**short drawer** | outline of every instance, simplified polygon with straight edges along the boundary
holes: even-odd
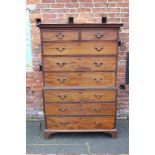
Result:
[[[115,115],[115,104],[113,103],[87,103],[83,104],[79,103],[64,103],[66,104],[58,103],[45,103],[45,115]]]
[[[58,41],[73,40],[78,40],[79,39],[79,35],[78,32],[74,31],[43,31],[42,34],[42,40],[45,41]]]
[[[48,56],[43,58],[44,67],[44,71],[115,71],[116,69],[116,57],[55,57],[57,56],[53,57]]]
[[[45,72],[44,75],[44,80],[45,86],[115,86],[115,72],[81,72],[67,72],[59,73],[61,72],[56,73],[52,72]]]
[[[115,41],[101,41],[97,42],[90,42],[72,43],[44,43],[43,46],[43,54],[46,55],[109,55],[116,54],[117,52],[117,42]]]
[[[88,130],[95,129],[113,129],[114,127],[115,121],[115,117],[113,116],[96,116],[90,117],[92,116],[82,117],[60,117],[62,116],[54,117],[46,116],[46,119],[47,129],[58,129],[62,130],[73,129],[73,130],[80,129],[90,129]]]
[[[68,90],[44,90],[44,98],[45,102],[63,102],[61,103],[68,102],[100,102],[115,102],[116,96],[116,90],[100,90],[96,89],[88,90],[72,90],[66,89]]]
[[[117,30],[112,30],[100,29],[98,30],[85,30],[81,31],[81,40],[117,40]]]

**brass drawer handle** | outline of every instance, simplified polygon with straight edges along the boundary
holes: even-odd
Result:
[[[67,111],[67,108],[59,108],[59,111],[63,112]]]
[[[66,48],[60,47],[59,48],[55,48],[60,52],[63,52],[65,49]]]
[[[101,109],[96,108],[92,110],[96,111],[94,112],[101,112],[103,110]]]
[[[94,78],[95,81],[99,83],[100,82],[104,79],[100,78]]]
[[[56,64],[61,67],[62,67],[66,64],[68,63],[58,62]]]
[[[55,36],[59,39],[63,39],[64,35],[65,34],[60,33]]]
[[[58,78],[57,80],[61,83],[65,83],[63,82],[67,79],[65,78],[61,78],[63,79]]]
[[[100,33],[96,33],[95,36],[97,39],[101,39],[104,35]]]
[[[66,95],[58,95],[59,98],[64,99],[68,96]]]
[[[102,98],[102,95],[95,95],[94,94],[95,98],[99,99]]]
[[[69,122],[60,122],[61,125],[68,125],[72,123]]]
[[[103,47],[96,47],[94,48],[98,51],[102,51],[103,49]]]
[[[97,66],[95,67],[99,67],[103,65],[103,63],[99,62],[95,62],[93,63]]]

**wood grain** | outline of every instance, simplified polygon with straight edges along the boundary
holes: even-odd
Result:
[[[57,31],[46,31],[42,32],[42,40],[45,41],[58,41],[73,40],[77,40],[79,39],[79,35],[78,32],[74,31],[67,31],[59,30]]]
[[[44,43],[43,46],[43,54],[46,55],[107,55],[116,54],[117,50],[117,42],[115,41],[98,41],[94,42],[90,42],[70,43]]]
[[[116,57],[66,57],[44,57],[43,59],[44,67],[44,71],[115,71],[116,69]]]
[[[114,128],[114,116],[106,116],[100,117],[102,116],[98,116],[88,117],[90,116],[84,117],[79,117],[81,116],[75,117],[58,117],[59,116],[55,117],[46,116],[47,124],[47,128],[50,129],[74,129],[72,130],[81,129],[110,129]]]
[[[78,90],[80,91],[76,90],[44,90],[44,98],[45,102],[115,102],[116,92],[116,90]]]
[[[100,29],[99,30],[95,29],[96,30],[82,30],[81,33],[81,40],[117,40],[117,30]]]
[[[96,73],[90,72],[70,72],[57,73],[49,72],[45,72],[44,75],[45,86],[79,86],[115,86],[115,72],[94,72]]]
[[[59,103],[45,103],[45,115],[115,115],[115,103],[89,103],[85,104],[77,103],[63,103],[65,104]]]
[[[44,113],[45,117],[45,138],[48,139],[51,134],[58,132],[106,132],[111,134],[113,138],[116,138],[116,107],[117,99],[116,76],[117,70],[118,38],[118,31],[122,24],[39,24],[38,26],[41,31],[41,38],[43,73],[43,80],[44,84],[43,89]]]

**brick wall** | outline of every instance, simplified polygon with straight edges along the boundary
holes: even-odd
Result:
[[[39,66],[41,63],[40,35],[39,29],[36,26],[36,19],[39,18],[41,19],[42,23],[67,23],[68,17],[75,17],[74,19],[75,23],[101,23],[101,17],[107,17],[107,23],[122,23],[125,25],[121,28],[120,33],[120,38],[122,41],[122,45],[119,49],[118,64],[118,77],[117,81],[118,93],[117,116],[128,116],[128,84],[125,90],[120,89],[119,86],[121,84],[125,84],[125,76],[126,54],[127,50],[128,52],[129,34],[129,24],[128,26],[129,18],[129,8],[128,0],[27,0],[27,7],[31,9],[30,13],[31,31],[32,56],[33,61],[32,66],[32,71],[27,72],[27,78],[26,76],[27,83],[26,87],[27,91],[27,118],[43,118],[42,105],[42,95],[41,91],[42,85],[42,74],[39,70]]]

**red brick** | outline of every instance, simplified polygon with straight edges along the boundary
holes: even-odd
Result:
[[[114,2],[119,3],[120,2],[121,4],[122,0],[108,0],[108,2]]]
[[[77,10],[80,12],[91,12],[91,9],[89,8],[81,8]]]
[[[52,23],[57,24],[62,24],[67,22],[67,19],[63,18],[59,19],[52,19]]]
[[[129,3],[122,3],[122,7],[129,7]]]
[[[40,13],[40,9],[37,8],[36,10],[32,10],[31,13],[31,14],[35,14],[38,13],[39,14]]]
[[[42,89],[43,88],[37,87],[32,87],[32,91],[41,91]]]
[[[108,7],[122,7],[122,3],[108,3]]]
[[[93,0],[93,2],[107,2],[109,0]]]
[[[80,7],[94,7],[94,4],[92,3],[80,3]]]
[[[65,6],[67,8],[76,8],[80,5],[77,3],[66,3]]]
[[[48,4],[37,4],[37,9],[44,8],[49,8],[51,6]]]
[[[31,23],[34,22],[36,23],[36,19],[39,18],[41,18],[41,15],[39,14],[30,14],[30,21]]]
[[[68,18],[68,17],[72,17],[77,18],[78,16],[78,14],[74,13],[75,14],[71,13],[73,14],[65,14],[65,18],[69,19]]]
[[[94,13],[93,12],[92,17],[108,17],[109,14],[105,12],[106,13]]]
[[[26,0],[26,4],[39,4],[40,2],[40,0]]]
[[[69,9],[43,9],[43,13],[69,13]]]
[[[34,60],[37,60],[37,58],[41,58],[41,53],[32,53],[32,57],[36,59]]]
[[[78,0],[78,2],[92,2],[94,0]]]
[[[122,67],[124,68],[118,68],[118,73],[124,73],[125,71],[125,66]]]
[[[128,37],[128,34],[126,33],[120,33],[120,37],[124,38]]]
[[[129,13],[122,13],[122,17],[129,17]]]
[[[87,18],[77,17],[79,18],[75,18],[75,23],[87,23]]]
[[[107,9],[105,8],[93,8],[92,11],[94,13],[102,13],[107,12]]]
[[[26,87],[31,87],[32,85],[32,83],[28,81],[26,81]]]
[[[121,8],[121,12],[129,12],[129,8]]]
[[[79,16],[83,18],[83,17],[86,18],[92,18],[93,16],[93,14],[89,13],[80,13]]]
[[[107,12],[120,12],[120,8],[107,8]]]
[[[115,17],[116,15],[116,13],[109,13],[109,17]]]
[[[56,18],[56,14],[43,14],[43,18]]]
[[[70,9],[70,13],[76,13],[77,11],[77,9]]]
[[[56,0],[57,3],[66,3],[70,2],[70,0]]]
[[[65,18],[65,14],[57,14],[56,17],[56,19],[63,18]]]
[[[129,18],[122,18],[121,21],[123,23],[129,23]]]
[[[108,18],[108,22],[113,23],[120,23],[120,18]]]
[[[55,4],[50,4],[51,8],[63,8],[64,6],[64,4],[57,3]]]
[[[107,7],[108,6],[107,3],[95,3],[95,7]]]
[[[55,0],[41,0],[42,3],[55,3]]]
[[[129,0],[122,0],[122,3],[129,3]]]
[[[87,18],[88,23],[101,23],[101,18]]]

